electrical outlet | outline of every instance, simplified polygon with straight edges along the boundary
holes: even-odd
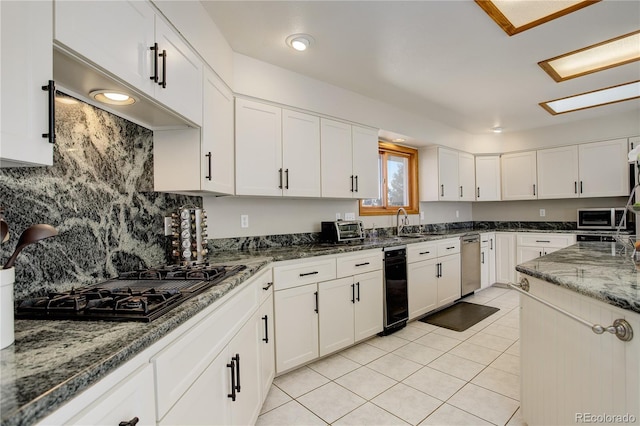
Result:
[[[351,212],[347,213],[345,213],[345,220],[355,220],[355,213]]]
[[[172,218],[170,217],[164,217],[164,235],[167,236],[172,236]]]
[[[544,217],[546,216],[546,212],[545,209],[540,209],[539,212],[540,217]]]
[[[456,218],[459,218],[459,210],[456,210],[455,215],[456,213]]]
[[[425,219],[424,211],[420,211],[420,219],[423,220]]]
[[[241,218],[241,228],[248,228],[249,226],[249,219],[248,215],[241,215],[240,220]]]
[[[341,213],[336,213],[335,217],[337,221],[338,220],[341,220]]]

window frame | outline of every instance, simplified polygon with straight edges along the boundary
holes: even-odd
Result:
[[[379,151],[379,155],[383,155],[382,168],[382,174],[379,178],[379,186],[383,192],[380,197],[383,201],[383,206],[377,206],[373,207],[363,206],[361,198],[358,203],[360,216],[392,215],[396,214],[399,208],[402,207],[407,211],[407,214],[418,214],[420,210],[419,203],[418,164],[418,150],[410,147],[379,141],[378,145]],[[387,185],[388,178],[387,173],[387,162],[383,160],[385,155],[396,155],[408,158],[408,189],[409,205],[403,206],[388,206]]]

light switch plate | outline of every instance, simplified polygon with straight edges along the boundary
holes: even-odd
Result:
[[[241,228],[248,228],[249,226],[249,219],[248,215],[241,215]]]

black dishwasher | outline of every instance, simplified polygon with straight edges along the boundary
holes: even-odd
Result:
[[[408,318],[408,301],[407,278],[406,245],[397,247],[384,248],[384,329],[381,335],[388,335],[406,326]]]

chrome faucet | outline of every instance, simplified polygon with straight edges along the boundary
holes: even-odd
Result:
[[[406,210],[402,207],[400,207],[397,212],[396,215],[397,229],[397,233],[398,237],[400,235],[402,231],[404,226],[408,224],[408,216]],[[400,221],[400,215],[401,211],[404,215],[403,219],[401,223]]]

